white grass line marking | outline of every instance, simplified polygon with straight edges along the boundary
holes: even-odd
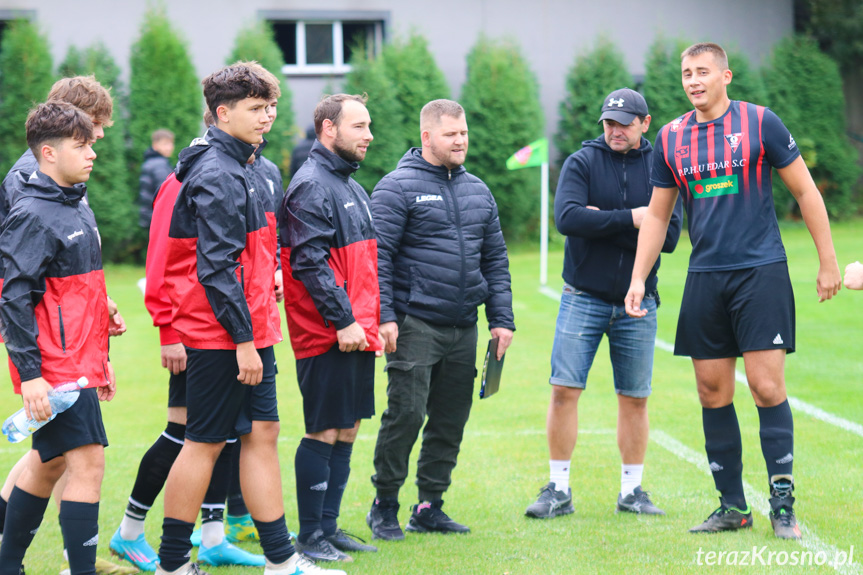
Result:
[[[707,474],[711,475],[705,454],[697,452],[661,430],[653,429],[650,434],[650,439],[679,458],[690,463]],[[812,551],[814,555],[824,553],[826,557],[835,558],[840,552],[839,548],[823,541],[815,534],[814,530],[807,527],[800,521],[800,527],[804,537],[799,542],[802,546]],[[769,502],[767,497],[744,481],[744,487],[745,495],[752,508],[760,514],[769,519]],[[849,565],[831,565],[838,573],[849,574],[861,573],[861,564],[856,563]]]
[[[793,409],[800,411],[814,418],[859,436],[863,438],[863,425],[843,418],[828,412],[818,407],[792,396],[788,396],[789,403]],[[560,300],[560,293],[555,291],[547,286],[541,286],[539,289],[540,293],[558,301]],[[655,347],[671,353],[673,353],[674,345],[657,338],[655,341]],[[748,386],[748,382],[744,373],[735,369],[735,378],[737,382]]]

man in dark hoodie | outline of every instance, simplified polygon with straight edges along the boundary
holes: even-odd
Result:
[[[170,130],[160,129],[153,132],[151,136],[151,145],[145,152],[139,180],[139,193],[138,197],[139,209],[139,226],[145,229],[149,229],[153,213],[153,203],[157,192],[164,181],[173,171],[170,159],[175,147],[175,136]]]
[[[398,493],[407,476],[410,453],[424,424],[422,446],[417,465],[418,503],[413,506],[407,530],[415,532],[468,533],[469,528],[452,520],[442,509],[444,492],[449,488],[472,403],[477,347],[477,306],[484,304],[491,336],[499,338],[498,360],[510,344],[515,330],[507,251],[500,225],[496,203],[487,185],[464,169],[468,145],[468,129],[464,110],[457,102],[441,99],[426,103],[420,114],[422,148],[410,148],[396,168],[376,185],[371,201],[377,235],[381,309],[380,333],[385,340],[388,406],[382,417],[374,456],[376,497],[366,518],[375,539],[396,540],[405,538],[398,521]]]
[[[647,400],[651,386],[657,308],[659,304],[656,273],[659,266],[658,260],[647,282],[645,302],[649,320],[639,323],[626,315],[623,302],[629,285],[637,244],[638,232],[650,198],[649,178],[653,147],[643,135],[651,124],[647,104],[640,94],[626,87],[609,93],[602,105],[603,136],[583,143],[583,147],[564,162],[555,199],[555,218],[558,231],[567,237],[563,274],[564,284],[551,359],[552,394],[546,421],[550,456],[550,481],[540,492],[537,500],[526,509],[527,517],[550,518],[574,512],[569,481],[570,462],[578,434],[578,400],[587,383],[588,374],[604,333],[608,337],[615,389],[618,399],[618,443],[622,459],[621,484],[616,510],[642,514],[664,514],[640,487],[648,438]],[[672,252],[680,236],[682,207],[678,202],[661,251]]]

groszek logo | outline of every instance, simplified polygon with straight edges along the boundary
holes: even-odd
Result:
[[[694,198],[704,198],[735,194],[739,193],[736,173],[731,175],[723,176],[714,178],[690,181],[689,188],[691,193]]]

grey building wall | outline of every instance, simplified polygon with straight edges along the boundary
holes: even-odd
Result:
[[[763,62],[774,42],[793,31],[793,0],[654,0],[439,0],[432,2],[397,0],[173,0],[166,2],[168,14],[188,41],[198,74],[202,77],[224,64],[238,29],[261,15],[303,11],[342,13],[368,11],[388,14],[385,36],[404,35],[415,29],[429,39],[430,45],[457,98],[466,75],[465,56],[481,33],[494,37],[510,36],[519,41],[538,79],[548,135],[556,130],[558,105],[564,94],[564,78],[578,52],[590,49],[599,35],[605,35],[621,48],[632,73],[638,76],[644,73],[644,53],[657,34],[736,46],[746,51],[757,64]],[[148,0],[0,0],[0,12],[19,9],[32,12],[50,38],[55,61],[60,62],[70,45],[84,46],[101,39],[112,51],[120,67],[127,68],[130,49]],[[314,106],[323,91],[339,89],[341,77],[289,77],[297,125],[307,126]]]

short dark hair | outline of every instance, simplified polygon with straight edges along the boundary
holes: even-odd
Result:
[[[314,111],[314,124],[316,136],[320,137],[324,120],[329,120],[334,124],[338,125],[341,118],[343,103],[347,101],[355,101],[365,106],[369,96],[365,93],[361,95],[353,95],[341,93],[326,96],[318,103]]]
[[[725,70],[729,69],[727,54],[723,48],[717,44],[706,42],[694,44],[685,49],[681,54],[681,61],[687,57],[693,57],[705,53],[709,53],[713,55],[720,70]]]
[[[465,114],[463,107],[456,101],[445,99],[438,99],[429,102],[423,106],[420,115],[420,127],[421,131],[429,130],[433,126],[440,124],[442,117],[446,116],[457,119],[463,117]]]
[[[273,99],[274,93],[272,84],[247,64],[240,63],[227,66],[213,73],[202,80],[203,91],[207,106],[214,119],[218,119],[217,108],[223,105],[232,108],[239,101],[248,98]]]
[[[60,140],[68,138],[83,142],[90,142],[94,140],[94,124],[87,113],[69,103],[57,101],[50,101],[39,105],[29,113],[26,122],[26,137],[28,146],[39,161],[41,157],[39,148],[46,143],[56,146]]]
[[[89,115],[94,123],[99,123],[107,127],[112,126],[113,103],[109,88],[102,86],[93,75],[63,78],[54,83],[48,95],[47,101],[59,101],[71,104],[82,110]]]

